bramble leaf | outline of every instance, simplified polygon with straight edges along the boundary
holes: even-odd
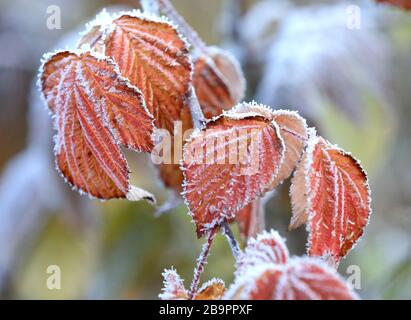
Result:
[[[183,281],[178,273],[173,269],[167,269],[163,271],[164,284],[161,295],[160,293],[158,297],[162,300],[188,300],[188,293],[184,286]]]
[[[220,115],[223,110],[228,110],[237,104],[244,97],[245,89],[245,80],[241,69],[236,59],[227,52],[218,48],[210,47],[207,52],[207,55],[203,54],[195,60],[194,66],[193,83],[201,108],[206,118],[211,118]]]
[[[223,298],[227,299],[275,300],[314,300],[358,299],[357,295],[339,275],[336,271],[317,258],[290,258],[283,239],[276,231],[271,230],[270,232],[264,232],[255,238],[249,239],[247,246],[238,266],[235,276],[235,281]]]
[[[215,278],[203,284],[198,291],[194,298],[194,300],[219,300],[222,298],[226,291],[225,284],[221,279]]]
[[[282,183],[285,179],[289,178],[292,172],[295,168],[302,155],[308,139],[308,133],[306,120],[300,116],[297,112],[286,110],[273,110],[268,107],[252,103],[251,104],[243,103],[235,106],[235,112],[239,114],[257,113],[275,122],[278,126],[280,130],[280,135],[284,142],[285,148],[284,160],[282,163],[280,170],[270,186],[268,190],[272,190]]]
[[[338,264],[341,258],[345,256],[363,234],[364,229],[368,222],[371,211],[371,200],[367,177],[357,160],[337,147],[331,144],[323,138],[312,135],[305,155],[294,175],[290,192],[293,210],[290,228],[295,228],[306,222],[309,234],[308,254],[312,256],[321,256]]]
[[[250,202],[264,194],[272,183],[279,170],[284,158],[284,145],[278,125],[263,115],[254,112],[246,113],[237,113],[235,108],[231,111],[227,112],[207,123],[203,130],[198,130],[192,134],[185,146],[182,166],[185,178],[184,190],[183,194],[195,223],[196,223],[198,236],[202,236],[205,232],[225,221],[229,221],[234,218],[236,213]]]
[[[248,240],[246,249],[240,260],[236,273],[238,276],[244,273],[247,269],[256,267],[260,265],[268,263],[279,264],[284,264],[288,262],[289,256],[288,248],[286,247],[284,239],[279,235],[277,231],[272,230],[269,232],[265,231],[259,234],[254,238]]]
[[[173,269],[168,269],[163,272],[164,284],[162,292],[158,297],[162,300],[189,300],[189,295],[188,291],[184,287],[183,281],[177,272]],[[193,299],[196,300],[220,300],[224,294],[226,290],[224,282],[221,279],[215,278],[205,283],[204,283],[195,295]]]
[[[50,56],[45,61],[42,67],[39,82],[43,95],[54,117],[54,121],[57,132],[55,139],[55,151],[57,167],[67,181],[76,188],[96,198],[104,199],[129,197],[135,201],[143,198],[153,201],[154,197],[143,190],[130,186],[128,177],[129,171],[126,161],[120,150],[119,143],[132,150],[149,152],[153,147],[152,135],[154,130],[153,119],[145,106],[142,94],[125,79],[120,76],[117,65],[111,60],[89,52],[75,51],[63,51]]]
[[[276,123],[280,130],[280,134],[285,146],[284,159],[278,173],[267,190],[271,190],[275,188],[291,175],[301,157],[308,138],[308,132],[305,119],[299,116],[297,112],[284,110],[271,110],[270,108],[252,103],[250,104],[243,103],[236,106],[234,110],[238,114],[244,114],[255,113],[270,119]],[[261,226],[265,220],[264,213],[264,205],[261,203],[254,203],[254,202],[241,209],[236,215],[235,220],[239,226],[241,236],[245,239],[256,236],[256,234],[262,230]]]
[[[312,258],[293,258],[288,264],[264,264],[248,269],[245,273],[238,277],[228,291],[224,298],[229,299],[268,300],[349,300],[358,299],[357,295],[339,275],[332,269],[319,260]]]
[[[142,91],[148,108],[155,118],[156,127],[167,129],[172,133],[174,121],[179,120],[190,84],[192,67],[186,42],[180,36],[177,30],[168,22],[164,19],[148,17],[137,11],[124,13],[116,17],[97,18],[90,28],[90,32],[83,37],[82,44],[86,43],[86,38],[90,39],[93,43],[87,42],[90,46],[94,44],[108,56],[118,63],[122,75],[128,78],[132,84]],[[100,37],[104,42],[103,46],[97,35],[93,36],[99,26]]]
[[[245,80],[238,62],[227,52],[218,48],[212,47],[208,49],[208,55],[203,55],[195,60],[194,64],[193,85],[202,110],[206,118],[210,118],[220,115],[223,111],[231,108],[239,102],[243,97],[245,89]],[[179,168],[179,161],[174,161],[174,152],[172,158],[173,162],[170,164],[162,164],[159,168],[161,178],[165,186],[172,189],[179,194],[182,192],[182,183],[184,179],[183,174]],[[186,130],[193,129],[193,125],[189,108],[185,105],[180,116],[183,126],[183,134]],[[173,152],[174,148],[174,140],[171,146]]]
[[[165,187],[172,189],[179,197],[182,191],[183,191],[182,186],[184,178],[182,171],[180,169],[180,163],[182,155],[182,146],[184,145],[185,141],[184,137],[189,134],[189,130],[193,128],[191,113],[189,107],[185,105],[182,111],[180,116],[181,126],[181,135],[178,134],[171,137],[170,152],[170,157],[171,163],[163,163],[158,166],[159,176],[163,183]],[[178,147],[176,148],[175,141],[177,141]],[[177,149],[177,153],[175,156],[175,148]],[[175,140],[180,138],[182,141]]]

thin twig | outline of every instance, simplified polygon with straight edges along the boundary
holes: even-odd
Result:
[[[199,36],[197,33],[185,20],[176,10],[169,0],[154,0],[158,3],[159,7],[164,14],[179,27],[179,29],[182,33],[194,47],[202,53],[207,53],[207,46],[203,40]]]
[[[204,115],[200,105],[195,91],[193,86],[191,85],[189,90],[188,101],[189,106],[193,123],[195,129],[196,128],[201,128],[206,119]]]
[[[217,233],[217,228],[213,228],[208,234],[208,237],[202,248],[202,250],[197,260],[197,265],[194,271],[194,274],[192,283],[190,289],[189,299],[192,300],[197,292],[198,287],[200,279],[200,277],[204,269],[204,267],[207,261],[208,255],[209,255],[212,243]]]
[[[227,239],[237,264],[238,264],[242,254],[242,251],[239,245],[239,244],[235,238],[233,233],[227,221],[221,224],[221,226],[222,230]]]

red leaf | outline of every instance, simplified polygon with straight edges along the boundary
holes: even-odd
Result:
[[[183,108],[190,83],[192,67],[189,56],[187,44],[182,40],[177,31],[171,24],[161,19],[148,18],[138,13],[128,13],[113,19],[109,17],[101,24],[98,17],[93,28],[91,28],[91,33],[95,32],[95,27],[100,26],[101,37],[104,41],[105,47],[98,41],[98,37],[88,34],[88,39],[107,55],[114,59],[118,64],[123,76],[127,77],[131,83],[140,89],[144,95],[148,108],[155,118],[157,127],[173,131],[174,121],[179,120]]]
[[[182,139],[183,141],[179,143],[181,144],[186,141],[180,137],[172,137],[170,149],[171,149],[171,163],[167,164],[168,163],[160,164],[158,167],[159,171],[159,175],[164,185],[168,188],[172,189],[176,194],[180,195],[183,190],[182,186],[184,178],[182,171],[180,169],[181,152],[179,154],[180,156],[174,159],[174,147],[175,149],[174,140],[177,139]],[[189,129],[192,129],[193,127],[190,109],[186,104],[183,108],[181,115],[182,129],[183,138]]]
[[[265,225],[265,214],[263,206],[260,199],[257,199],[252,202],[239,211],[236,215],[235,220],[238,224],[241,237],[245,240],[252,237],[256,236],[260,232],[264,230]]]
[[[295,112],[283,110],[272,110],[266,107],[259,105],[242,103],[235,108],[235,112],[242,114],[256,113],[260,114],[276,123],[280,129],[280,133],[285,145],[284,160],[277,175],[267,190],[271,190],[275,188],[290,176],[300,159],[308,137],[306,121]],[[235,220],[238,222],[240,231],[243,238],[253,237],[262,230],[261,225],[264,220],[264,211],[263,204],[258,204],[254,203],[247,206],[237,213]]]
[[[234,284],[228,292],[225,298],[230,299],[270,300],[347,300],[358,299],[357,295],[335,271],[319,261],[312,258],[295,258],[286,264],[269,264],[261,265],[253,269],[248,269],[248,272],[237,278]]]
[[[284,240],[278,233],[277,231],[272,230],[269,232],[265,231],[257,235],[256,238],[250,238],[247,243],[247,246],[244,253],[241,258],[236,274],[238,276],[244,273],[250,268],[254,268],[260,265],[268,263],[277,264],[284,264],[288,262],[289,257],[289,253]]]
[[[194,66],[193,84],[201,107],[205,117],[210,118],[217,116],[224,110],[228,110],[238,103],[243,98],[245,90],[245,80],[237,61],[225,51],[217,48],[208,48],[208,55],[202,55],[196,60]]]
[[[242,99],[245,88],[245,83],[243,75],[237,61],[226,52],[217,48],[208,48],[209,55],[200,57],[195,63],[193,79],[193,84],[201,107],[206,117],[209,118],[219,115],[225,110],[230,109]],[[172,189],[179,194],[182,192],[182,183],[184,178],[179,166],[179,161],[174,161],[174,154],[173,152],[172,157],[173,162],[170,164],[163,164],[159,166],[160,176],[165,186]],[[183,124],[183,134],[186,130],[193,129],[193,125],[189,108],[185,105],[183,108],[180,118]],[[171,147],[174,151],[174,141]]]
[[[289,178],[295,168],[303,153],[304,148],[306,145],[308,136],[307,131],[307,127],[305,119],[299,116],[296,112],[280,110],[273,111],[273,120],[279,125],[281,136],[285,144],[285,151],[284,160],[278,174],[269,189],[274,189],[286,179]]]
[[[163,164],[159,165],[158,170],[159,168],[159,175],[165,187],[172,189],[175,193],[180,194],[183,190],[182,186],[184,179],[183,173],[180,169],[180,165],[175,163],[171,163],[173,164]],[[181,197],[180,199],[179,197],[180,201],[181,203]]]
[[[379,3],[385,3],[390,4],[394,6],[397,6],[407,10],[411,10],[411,0],[375,0]]]
[[[285,149],[284,160],[278,173],[269,188],[270,191],[282,183],[285,179],[289,178],[292,172],[295,168],[303,153],[304,148],[306,145],[308,137],[307,125],[305,119],[299,116],[298,112],[286,110],[273,110],[268,107],[253,103],[249,104],[243,103],[235,107],[235,112],[241,114],[257,113],[276,123],[280,129],[280,133],[285,145]]]
[[[131,190],[128,178],[128,167],[118,145],[120,143],[131,149],[142,151],[150,151],[153,146],[151,136],[154,129],[152,117],[146,109],[140,92],[119,75],[117,67],[110,59],[98,57],[88,52],[81,53],[65,51],[53,55],[46,60],[43,66],[40,81],[41,89],[50,109],[55,115],[54,119],[57,130],[55,150],[57,166],[69,183],[80,190],[100,199],[123,198],[133,191],[132,197],[138,196],[137,192],[143,191],[135,188]],[[141,196],[149,196],[143,192]]]
[[[279,135],[279,129],[276,123],[256,113],[238,114],[233,110],[209,122],[205,129],[194,132],[185,146],[182,167],[185,175],[184,196],[197,227],[197,233],[200,237],[207,231],[227,220],[233,219],[238,211],[265,192],[275,177],[283,160],[284,147],[283,141]]]
[[[143,93],[148,107],[156,119],[156,127],[167,129],[173,136],[174,122],[182,119],[184,130],[192,128],[191,115],[186,103],[186,96],[190,84],[192,67],[188,51],[187,44],[183,41],[174,27],[164,20],[153,18],[148,18],[138,13],[123,14],[114,18],[103,12],[97,18],[93,25],[80,42],[80,46],[85,45],[91,45],[94,49],[110,56],[117,62],[123,75],[130,79],[131,83],[140,89]],[[173,189],[179,194],[182,190],[181,184],[183,180],[183,175],[179,168],[179,162],[175,161],[172,154],[173,163],[160,165],[159,170],[160,177],[166,186]],[[174,140],[171,146],[174,150]]]
[[[201,288],[198,291],[194,298],[194,300],[220,300],[223,296],[224,295],[226,290],[224,282],[220,279],[215,278],[203,284]]]
[[[307,222],[309,233],[308,254],[314,256],[322,256],[326,258],[332,257],[335,263],[345,256],[361,236],[368,222],[371,211],[370,202],[370,194],[367,177],[360,165],[352,156],[320,137],[313,137],[309,144],[305,155],[294,175],[291,190],[291,198],[293,206],[293,215],[290,226],[292,228],[298,227],[301,223]]]

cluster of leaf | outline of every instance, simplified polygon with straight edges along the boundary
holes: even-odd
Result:
[[[154,146],[154,128],[163,128],[173,132],[174,121],[182,121],[184,131],[193,127],[189,106],[190,87],[194,86],[205,115],[211,117],[236,104],[243,97],[244,85],[242,74],[233,58],[226,52],[209,47],[207,52],[195,55],[192,62],[187,43],[172,24],[165,18],[159,18],[136,11],[121,13],[113,17],[103,11],[88,27],[75,50],[59,52],[45,55],[39,78],[40,88],[53,116],[56,129],[55,148],[57,167],[67,181],[79,191],[100,199],[125,198],[136,200],[144,198],[154,201],[154,197],[143,190],[130,186],[128,177],[129,169],[120,149],[120,145],[132,150],[143,152],[151,152]],[[165,164],[160,167],[160,175],[167,186],[180,191],[182,180],[177,161],[171,165]]]
[[[156,128],[172,130],[176,121],[182,121],[184,130],[193,127],[194,116],[192,105],[197,99],[205,117],[210,118],[202,127],[196,129],[185,143],[181,171],[177,162],[160,166],[160,175],[167,185],[183,195],[197,228],[198,236],[215,232],[221,225],[238,220],[243,235],[249,236],[264,217],[255,210],[259,198],[275,188],[294,172],[290,194],[293,207],[293,216],[289,227],[294,228],[306,223],[309,231],[308,255],[322,257],[332,264],[337,264],[360,238],[370,216],[370,196],[366,174],[354,158],[316,134],[314,129],[308,129],[305,120],[295,112],[284,110],[275,110],[253,103],[237,103],[242,99],[245,87],[243,77],[236,61],[224,51],[207,47],[191,52],[178,29],[166,19],[133,11],[112,16],[105,13],[100,14],[81,38],[77,48],[46,55],[40,72],[39,85],[52,115],[57,133],[55,137],[55,153],[57,168],[68,183],[80,191],[98,199],[125,198],[132,200],[145,199],[154,203],[155,198],[145,190],[130,185],[128,166],[119,146],[141,152],[150,152],[154,149]],[[257,140],[258,149],[246,151],[246,159],[232,163],[207,162],[207,158],[210,154],[215,158],[222,153],[225,159],[229,159],[230,145],[240,143],[250,144]],[[221,296],[221,282],[217,281],[191,293],[190,298],[206,295]],[[187,296],[175,272],[166,272],[166,278],[174,279],[171,286],[182,297]],[[219,142],[210,146],[204,143],[210,130]],[[280,267],[283,273],[297,268],[294,264]],[[270,279],[276,278],[277,266],[267,274]],[[242,174],[253,165],[259,169],[250,174]]]
[[[227,291],[224,282],[219,279],[213,279],[203,284],[193,298],[197,300],[244,299],[251,300],[307,300],[344,300],[359,299],[356,294],[337,273],[336,271],[317,258],[300,258],[296,257],[290,258],[289,253],[284,241],[276,231],[262,232],[255,238],[250,238],[236,270],[234,282]],[[164,287],[159,297],[164,300],[186,300],[190,296],[184,286],[183,281],[175,270],[171,269],[164,272]]]
[[[337,264],[353,246],[362,234],[370,215],[370,194],[366,175],[360,165],[353,157],[316,134],[313,128],[307,129],[304,119],[294,112],[281,110],[272,110],[262,105],[242,103],[210,121],[202,129],[193,133],[186,144],[182,166],[185,173],[184,196],[197,228],[198,237],[225,223],[235,220],[238,212],[250,203],[276,187],[294,172],[290,193],[293,210],[290,227],[292,229],[306,223],[309,232],[308,255],[324,257]],[[245,161],[232,164],[207,163],[206,159],[210,153],[217,155],[222,148],[229,159],[229,144],[233,142],[224,138],[233,130],[237,132],[236,141],[257,139],[258,153],[249,152]],[[222,136],[212,148],[206,147],[204,142],[210,129],[214,137]],[[258,167],[250,174],[241,174],[242,170],[251,164]],[[255,129],[252,137],[245,129]],[[192,151],[204,148],[203,152]]]

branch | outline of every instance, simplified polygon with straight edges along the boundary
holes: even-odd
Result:
[[[238,264],[242,254],[242,251],[239,245],[239,244],[235,238],[233,233],[227,221],[225,221],[221,226],[223,233],[226,237],[231,248],[234,257],[236,261],[236,264]]]
[[[179,27],[179,29],[192,45],[198,50],[202,53],[207,53],[207,46],[203,40],[199,36],[195,30],[188,24],[182,16],[178,13],[169,0],[153,0],[157,3],[162,12],[172,21]]]
[[[214,228],[209,232],[207,240],[204,244],[202,248],[202,250],[197,260],[197,265],[195,269],[194,270],[194,274],[192,283],[190,289],[189,299],[192,300],[194,297],[197,291],[200,279],[201,273],[203,272],[205,264],[206,264],[208,255],[209,255],[212,243],[217,233],[217,228]]]
[[[200,105],[193,86],[191,85],[189,90],[188,101],[189,106],[193,123],[194,127],[195,128],[200,129],[206,120]]]

